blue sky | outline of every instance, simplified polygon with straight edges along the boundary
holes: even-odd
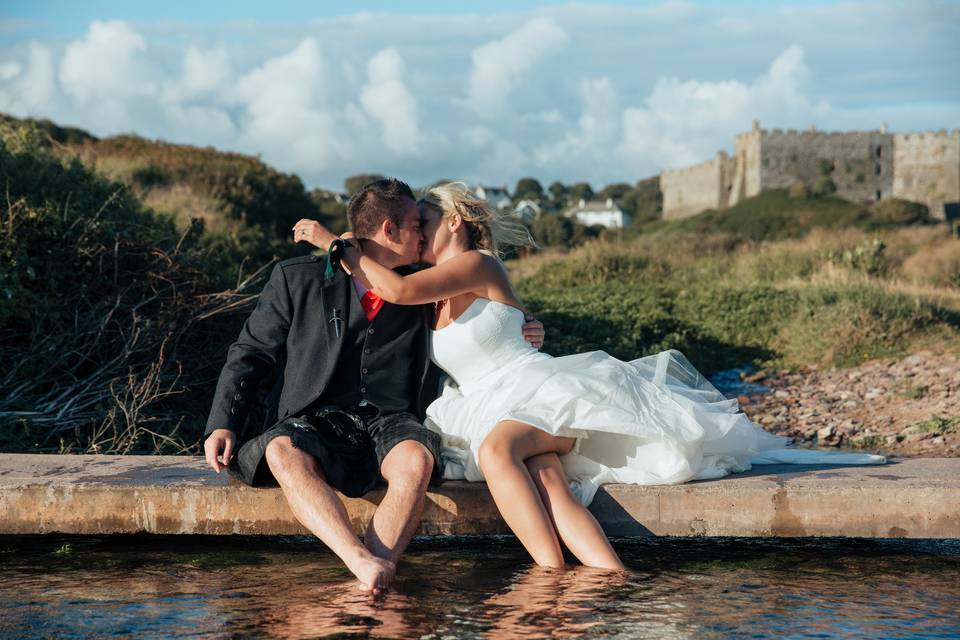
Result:
[[[706,160],[719,149],[732,150],[734,136],[758,117],[764,127],[872,130],[886,123],[894,132],[960,127],[960,10],[958,2],[694,2],[684,1],[561,4],[553,2],[370,2],[311,2],[53,2],[9,0],[0,9],[0,110],[23,116],[45,117],[107,135],[123,132],[256,154],[283,170],[299,173],[307,184],[338,188],[345,176],[370,170],[399,176],[418,184],[446,177],[509,184],[528,174],[544,180],[588,180],[596,187],[615,181],[634,181],[663,169]]]

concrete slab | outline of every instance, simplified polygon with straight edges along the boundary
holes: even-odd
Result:
[[[789,537],[960,538],[960,459],[926,459],[901,460],[882,466],[845,467],[770,465],[718,480],[659,487],[607,485],[590,506],[609,535]],[[146,532],[168,534],[308,534],[294,518],[280,489],[252,489],[208,468],[201,457],[0,454],[0,534],[70,533],[93,534]],[[483,483],[450,482],[431,490],[420,533],[424,535],[509,533]],[[377,490],[360,499],[343,498],[355,529],[362,531],[383,494]]]

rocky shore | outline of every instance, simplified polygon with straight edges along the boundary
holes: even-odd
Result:
[[[758,372],[743,377],[745,381],[762,383],[772,390],[768,393],[738,397],[741,409],[772,433],[791,436],[812,446],[852,448],[901,456],[960,457],[960,354],[921,351],[903,358],[880,359],[847,369]]]

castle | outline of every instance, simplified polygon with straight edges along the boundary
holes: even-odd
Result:
[[[761,129],[758,121],[754,120],[752,130],[736,136],[734,157],[720,150],[712,161],[684,168],[663,170],[660,176],[660,187],[663,194],[663,218],[668,219],[686,218],[708,209],[723,209],[768,189],[787,188],[798,183],[813,187],[820,181],[831,180],[838,195],[851,201],[865,203],[893,197],[926,204],[933,217],[943,219],[960,207],[960,130],[918,133],[892,134],[884,130],[857,132],[834,132]]]

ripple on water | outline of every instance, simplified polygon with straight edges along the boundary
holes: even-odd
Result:
[[[416,540],[403,561],[395,590],[377,601],[357,591],[350,576],[335,557],[308,538],[103,537],[99,538],[39,536],[0,538],[0,637],[23,638],[140,637],[313,637],[338,634],[396,638],[596,636],[640,638],[803,637],[960,637],[960,546],[957,542],[820,540],[812,541],[714,539],[615,540],[615,546],[632,572],[620,575],[583,568],[564,570],[536,568],[513,538]]]

